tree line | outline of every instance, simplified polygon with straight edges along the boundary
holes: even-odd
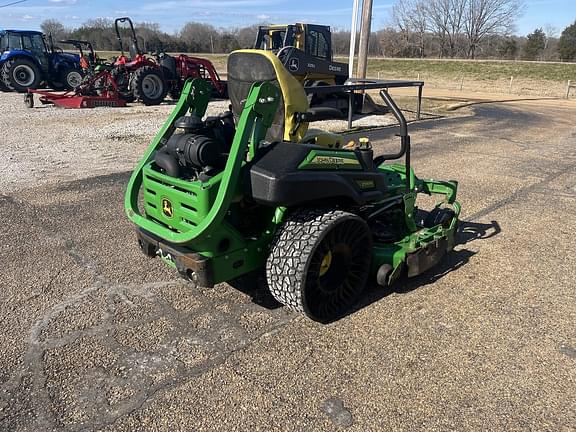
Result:
[[[195,22],[186,23],[181,29],[173,34],[169,34],[160,30],[160,26],[156,23],[143,22],[134,24],[140,47],[147,52],[159,50],[171,52],[208,53],[228,53],[237,49],[252,48],[255,42],[259,25],[265,24],[257,24],[239,28],[217,28],[210,24]],[[44,33],[52,35],[54,41],[66,39],[76,39],[90,41],[96,50],[107,51],[114,51],[120,49],[114,27],[114,21],[106,18],[98,18],[86,21],[79,27],[74,29],[66,28],[58,19],[48,19],[42,22],[41,28]],[[346,55],[349,49],[350,32],[333,29],[332,34],[333,51],[335,55]],[[371,38],[370,55],[380,55],[381,51],[377,33],[373,33]],[[121,36],[125,47],[129,46],[129,31],[120,27]]]
[[[370,40],[369,55],[389,57],[438,58],[468,58],[576,61],[576,22],[565,29],[560,36],[558,30],[550,26],[538,29],[526,36],[511,35],[514,21],[522,12],[523,0],[398,0],[391,12],[389,25],[372,33]],[[198,53],[228,53],[237,49],[253,47],[259,25],[236,28],[217,28],[207,23],[189,22],[172,35],[162,31],[157,23],[144,22],[135,24],[139,45],[146,52],[158,51]],[[70,38],[91,41],[96,50],[115,51],[119,49],[113,19],[98,18],[87,21],[77,28],[67,29],[59,20],[47,19],[41,25],[42,31],[53,36],[54,41]],[[347,55],[349,50],[350,32],[345,30],[331,29],[334,55]],[[507,6],[500,13],[484,9],[476,10],[472,6],[477,3],[481,5],[494,5]],[[125,29],[120,29],[125,48],[129,47],[129,32]],[[490,19],[473,18],[477,15],[489,15]]]
[[[385,55],[394,57],[479,58],[542,60],[556,60],[571,61],[576,60],[576,22],[566,28],[558,38],[558,29],[549,25],[537,29],[525,36],[514,35],[515,23],[524,12],[526,6],[524,0],[397,0],[392,9],[389,26],[385,29],[380,41]]]

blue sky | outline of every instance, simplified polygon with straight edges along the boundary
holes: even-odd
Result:
[[[115,0],[29,0],[23,3],[0,9],[0,28],[38,29],[41,22],[48,18],[57,18],[68,27],[77,27],[89,18],[102,17],[113,17],[129,15],[136,21],[158,22],[163,30],[172,33],[182,27],[187,21],[197,21],[209,23],[217,27],[237,27],[262,22],[313,22],[330,25],[339,28],[349,28],[353,0],[157,0]],[[541,26],[552,25],[560,30],[576,20],[576,0],[528,0],[526,14],[518,21],[517,34],[526,34]],[[394,0],[374,0],[373,29],[383,28],[388,21],[389,12]],[[16,0],[0,0],[0,5],[10,3]]]

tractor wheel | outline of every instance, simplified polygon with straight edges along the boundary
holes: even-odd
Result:
[[[119,93],[119,97],[125,101],[129,103],[134,101],[134,97],[132,93],[129,88],[130,80],[130,75],[127,71],[118,68],[114,68],[110,73],[115,82],[118,87]]]
[[[0,69],[0,91],[5,92],[6,92],[11,90],[4,84],[1,74],[1,67]]]
[[[370,269],[372,254],[372,236],[369,228],[365,221],[357,215],[339,210],[303,209],[292,214],[278,230],[272,242],[271,251],[266,264],[267,278],[270,291],[277,300],[293,310],[304,313],[313,320],[326,323],[338,319],[352,307],[365,287]]]
[[[68,68],[61,72],[59,81],[64,84],[65,88],[69,90],[72,90],[81,85],[83,81],[84,77],[81,69],[75,68]]]
[[[3,91],[5,91],[9,92],[14,91],[14,89],[10,87],[9,83],[7,80],[8,76],[7,67],[7,62],[5,62],[0,68],[0,83],[1,83],[3,87]]]
[[[131,86],[135,99],[140,100],[147,106],[154,105],[158,105],[163,102],[168,91],[167,85],[160,70],[150,66],[145,66],[140,68],[135,72],[131,82]]]
[[[26,93],[24,97],[24,103],[25,107],[30,108],[34,108],[34,97],[32,93]]]
[[[2,78],[5,84],[10,90],[14,90],[18,92],[25,93],[30,88],[35,89],[40,85],[41,79],[41,74],[37,65],[33,62],[25,58],[17,58],[8,61],[3,65],[2,72]]]

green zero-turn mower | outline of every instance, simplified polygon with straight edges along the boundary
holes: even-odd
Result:
[[[369,142],[363,140],[352,149],[342,148],[339,136],[308,130],[308,123],[329,116],[325,108],[309,110],[304,90],[272,53],[246,50],[232,53],[228,61],[229,88],[233,111],[204,119],[211,91],[205,80],[188,81],[175,108],[133,172],[125,198],[126,215],[137,225],[138,244],[148,257],[159,257],[185,277],[202,286],[211,286],[264,270],[269,290],[279,302],[320,322],[330,322],[342,316],[356,301],[370,279],[381,285],[391,285],[403,272],[412,277],[432,267],[453,247],[460,206],[456,200],[457,182],[418,179],[410,166],[410,140],[403,115],[389,95],[383,95],[400,124],[400,148],[397,153],[375,156]],[[429,213],[416,208],[416,198],[419,193],[438,195],[438,203]],[[401,158],[406,159],[404,164],[391,162]]]

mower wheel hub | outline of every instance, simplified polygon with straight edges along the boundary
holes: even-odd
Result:
[[[332,252],[328,251],[325,255],[323,259],[320,267],[319,276],[321,277],[325,275],[328,271],[332,262]]]

